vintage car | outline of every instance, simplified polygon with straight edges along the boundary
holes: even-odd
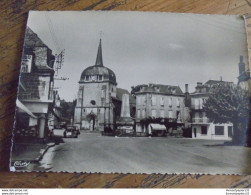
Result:
[[[67,126],[64,132],[64,138],[77,138],[80,133],[79,129],[75,126]]]

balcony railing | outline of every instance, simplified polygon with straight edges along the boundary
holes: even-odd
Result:
[[[194,123],[209,123],[209,119],[207,118],[193,118],[192,121]]]

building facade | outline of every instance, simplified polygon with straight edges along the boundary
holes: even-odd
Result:
[[[233,125],[230,123],[219,124],[215,124],[209,121],[203,108],[203,104],[209,96],[210,90],[215,85],[226,81],[222,81],[210,80],[203,84],[200,82],[198,82],[196,87],[195,88],[195,92],[190,94],[191,100],[191,114],[192,138],[197,139],[210,139],[227,140],[231,140],[233,135]]]
[[[185,95],[182,91],[178,86],[163,85],[155,84],[151,84],[147,85],[142,85],[138,86],[135,92],[136,100],[136,133],[141,134],[152,134],[150,127],[149,129],[149,124],[145,125],[144,120],[149,119],[152,121],[155,119],[160,122],[155,122],[165,126],[167,131],[170,132],[177,129],[178,126],[184,126],[189,120],[189,113],[186,107],[185,102]]]
[[[104,131],[105,128],[109,128],[114,129],[115,121],[115,107],[112,98],[116,98],[116,85],[117,87],[116,77],[113,71],[103,65],[101,39],[100,41],[95,65],[87,67],[82,73],[80,78],[77,102],[75,110],[74,123],[80,127],[80,129],[84,129],[93,131],[95,130],[100,131]]]
[[[46,137],[46,132],[48,120],[50,109],[53,103],[53,93],[54,71],[53,67],[55,58],[52,54],[52,50],[48,46],[44,44],[40,38],[27,26],[26,33],[24,44],[24,48],[22,58],[20,78],[20,83],[18,91],[17,108],[16,117],[16,121],[17,121],[15,130],[17,131],[16,135],[31,136],[42,138]]]

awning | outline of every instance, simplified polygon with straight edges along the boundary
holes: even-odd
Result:
[[[28,108],[17,99],[16,102],[16,106],[20,109],[22,110],[29,115],[34,118],[37,118]]]
[[[153,130],[161,130],[161,131],[165,130],[166,132],[166,128],[165,125],[159,124],[150,124],[150,126],[152,129]]]

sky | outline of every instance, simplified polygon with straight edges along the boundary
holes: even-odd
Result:
[[[189,84],[189,92],[193,92],[197,82],[205,82],[210,79],[218,80],[222,77],[223,81],[231,81],[237,84],[239,56],[243,54],[245,63],[248,63],[247,43],[245,26],[244,21],[240,16],[218,15],[183,14],[156,12],[81,11],[77,12],[69,11],[30,11],[27,24],[53,52],[53,54],[57,54],[65,48],[65,58],[63,66],[59,71],[57,77],[65,77],[69,79],[64,81],[55,80],[55,86],[59,92],[60,98],[70,102],[76,97],[78,89],[78,84],[82,71],[86,68],[95,64],[99,41],[101,33],[102,42],[103,60],[104,65],[115,72],[118,84],[117,87],[126,89],[130,92],[132,86],[150,83],[172,85],[180,86],[183,91],[185,84]]]

